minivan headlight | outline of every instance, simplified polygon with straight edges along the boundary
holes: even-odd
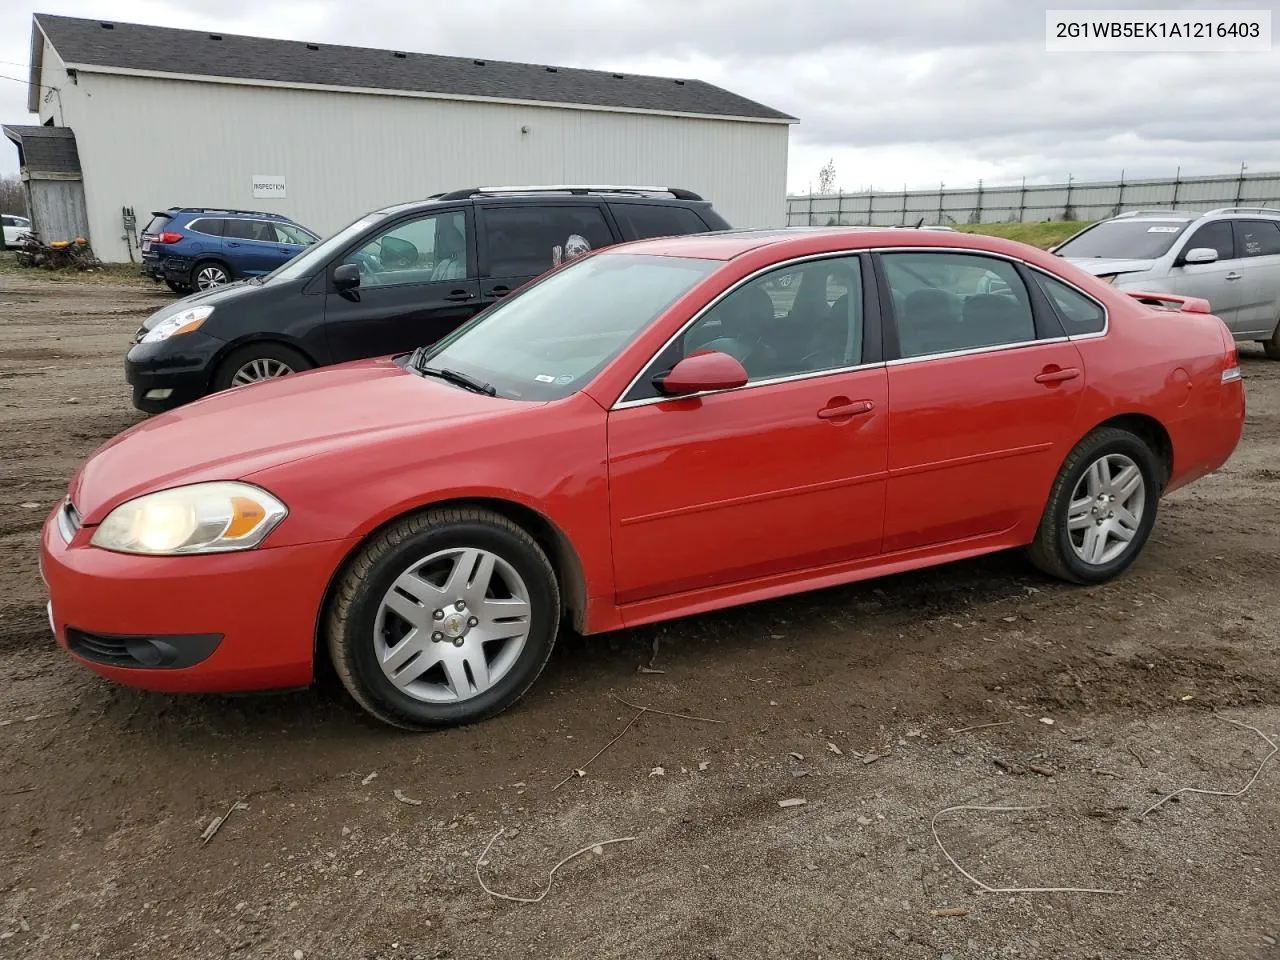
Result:
[[[213,306],[201,305],[182,311],[161,321],[141,338],[141,343],[153,343],[191,332],[199,328],[215,310]]]
[[[286,506],[266,491],[252,485],[238,482],[210,482],[189,485],[142,496],[113,509],[95,531],[90,542],[95,546],[119,552],[155,555],[176,555],[236,551],[256,548],[287,514]]]

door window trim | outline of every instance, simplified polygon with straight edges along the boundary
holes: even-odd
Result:
[[[364,290],[377,290],[394,289],[438,283],[466,284],[477,280],[477,241],[473,209],[472,205],[459,205],[441,209],[419,210],[409,213],[390,223],[383,221],[376,222],[333,257],[317,275],[324,277],[325,291],[328,295],[338,293],[333,283],[333,273],[348,257],[368,244],[375,237],[390,233],[404,225],[434,216],[463,213],[466,224],[468,255],[467,273],[464,277],[453,280],[421,281],[378,285]]]
[[[701,308],[651,355],[609,408],[608,412],[723,393],[732,393],[783,383],[826,377],[885,366],[882,349],[883,338],[880,302],[871,282],[868,250],[859,249],[827,252],[802,256],[771,264],[754,271],[719,294]],[[826,260],[856,258],[860,264],[863,305],[863,353],[878,358],[845,367],[799,373],[751,381],[741,387],[724,390],[712,390],[672,397],[663,396],[625,399],[671,345],[707,314],[736,291],[770,273],[781,272],[799,265]]]

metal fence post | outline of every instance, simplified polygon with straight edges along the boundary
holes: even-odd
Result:
[[[1063,220],[1068,221],[1073,220],[1074,216],[1071,203],[1071,197],[1073,182],[1073,175],[1069,174],[1067,180],[1065,205],[1063,213]]]
[[[1113,211],[1113,215],[1118,215],[1122,212],[1125,183],[1125,173],[1122,169],[1120,178],[1119,189],[1116,206]]]
[[[869,185],[867,192],[867,226],[871,225],[873,220],[874,185]]]
[[[1025,222],[1025,212],[1026,208],[1025,204],[1026,196],[1026,179],[1023,175],[1021,186],[1018,222]]]
[[[814,196],[811,189],[808,200],[808,226],[814,226],[814,213],[813,208]]]
[[[904,181],[904,186],[902,196],[901,223],[905,225],[906,221],[907,206],[908,192],[907,185]]]
[[[1176,170],[1174,182],[1174,190],[1171,208],[1176,211],[1178,208],[1178,198],[1180,187],[1180,165]]]
[[[976,212],[977,218],[975,222],[979,224],[983,223],[983,180],[979,178],[977,190],[977,205]]]
[[[842,191],[838,193],[837,198],[836,225],[843,225],[843,203],[844,193]]]
[[[1237,183],[1235,206],[1239,206],[1243,196],[1243,191],[1245,172],[1247,164],[1242,162]]]
[[[943,216],[944,196],[945,182],[940,181],[938,196],[938,207],[937,224],[943,224]]]

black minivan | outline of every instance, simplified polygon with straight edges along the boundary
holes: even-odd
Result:
[[[699,195],[679,188],[591,186],[462,189],[375,211],[326,238],[273,272],[180,299],[151,315],[136,334],[125,364],[136,408],[154,414],[217,391],[328,364],[403,352],[437,341],[479,311],[560,262],[590,250],[630,240],[730,229],[728,223]]]

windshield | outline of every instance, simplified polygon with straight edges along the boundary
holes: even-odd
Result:
[[[308,276],[321,266],[331,256],[370,226],[388,215],[384,212],[375,212],[362,217],[336,233],[317,243],[314,243],[297,256],[264,277],[263,282],[278,280],[294,280]]]
[[[1128,220],[1102,222],[1060,246],[1053,253],[1066,258],[1151,260],[1163,256],[1192,221],[1176,220]]]
[[[422,361],[422,366],[455,371],[492,386],[497,395],[511,399],[545,401],[559,399],[581,388],[671,305],[721,265],[720,261],[647,255],[607,254],[584,259],[530,286],[483,313],[430,350]]]

